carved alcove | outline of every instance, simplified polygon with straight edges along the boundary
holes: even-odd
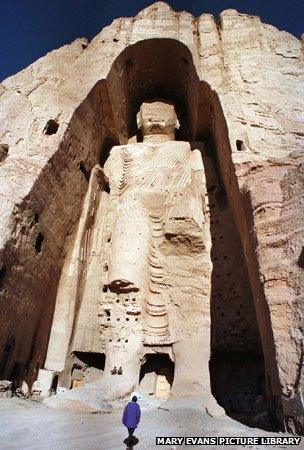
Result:
[[[77,184],[77,189],[85,191],[90,170],[98,160],[103,165],[112,146],[140,141],[136,126],[136,114],[142,101],[149,99],[166,98],[175,103],[181,126],[176,139],[193,142],[194,148],[204,148],[203,157],[208,192],[206,198],[210,215],[210,238],[212,243],[211,254],[213,266],[211,278],[211,357],[210,371],[213,393],[221,405],[226,405],[224,396],[237,394],[235,384],[223,379],[221,374],[232,372],[233,380],[242,379],[241,388],[247,390],[254,385],[254,395],[263,385],[264,364],[251,285],[254,286],[256,269],[250,263],[251,255],[243,253],[244,244],[248,238],[246,228],[243,222],[240,195],[234,173],[227,127],[218,96],[206,82],[199,80],[189,49],[179,41],[171,39],[152,39],[139,42],[123,50],[113,63],[107,78],[98,82],[75,112],[65,144],[68,149],[68,156],[77,167],[78,174],[82,181]],[[104,353],[105,349],[97,345],[97,340],[91,348],[86,338],[94,327],[98,331],[97,304],[102,302],[102,298],[95,297],[96,305],[90,304],[88,317],[96,317],[96,322],[83,321],[81,330],[84,346],[80,348],[70,346],[68,355],[65,350],[70,341],[69,332],[50,336],[55,339],[49,346],[46,369],[62,371],[62,365],[69,354],[79,351]],[[266,372],[275,378],[273,342],[271,334],[267,335],[265,330],[270,329],[269,316],[261,304],[257,305],[258,322],[263,341],[263,349],[267,365]],[[72,338],[77,332],[81,307],[81,288],[75,299],[73,323],[61,324],[60,306],[58,302],[58,314],[54,316],[53,328],[59,330],[72,328]],[[126,326],[137,326],[138,318],[127,321],[128,316],[117,317],[112,314],[104,320],[110,323],[123,320]],[[73,137],[85,130],[86,147],[81,141],[81,148],[70,144]],[[74,218],[81,215],[81,200],[76,197],[77,203],[74,209]],[[251,374],[252,354],[258,366],[257,374]],[[116,336],[107,336],[107,344],[115,342]],[[100,288],[100,296],[107,295],[107,290],[105,286]],[[57,235],[62,235],[67,224],[63,224]],[[243,360],[241,368],[236,363],[236,359]],[[123,299],[124,303],[129,304],[134,299]],[[90,148],[92,153],[84,154],[85,148]],[[71,368],[72,361],[65,366]],[[64,295],[60,301],[67,301]]]
[[[152,354],[146,354],[142,363],[139,378],[139,387],[141,391],[149,395],[154,395],[158,397],[168,398],[173,383],[174,375],[174,364],[167,353],[154,353]]]
[[[233,187],[227,185],[227,180],[222,175],[223,165],[232,166],[231,153],[226,122],[217,96],[207,83],[199,80],[191,54],[186,46],[178,41],[170,39],[152,39],[139,42],[125,49],[115,61],[107,78],[107,88],[117,135],[121,144],[140,141],[135,119],[141,103],[147,99],[166,98],[175,103],[181,126],[176,136],[177,140],[203,142],[205,147],[203,155],[208,190],[207,199],[210,212],[210,231],[212,242],[211,257],[213,262],[211,301],[211,347],[212,355],[210,368],[213,393],[219,402],[230,413],[243,414],[245,420],[253,411],[257,395],[265,393],[264,368],[264,361],[252,292],[238,229],[236,223]],[[239,396],[244,398],[243,404],[251,403],[247,409],[240,403],[238,407],[233,399]],[[104,153],[101,157],[101,163],[108,157]],[[230,373],[232,376],[223,377],[223,373]],[[252,371],[253,360],[257,370]]]

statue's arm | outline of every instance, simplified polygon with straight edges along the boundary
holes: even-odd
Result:
[[[93,220],[94,212],[96,205],[96,193],[99,188],[104,191],[103,185],[106,184],[107,179],[102,169],[98,163],[93,168],[90,176],[88,188],[85,196],[82,213],[80,218],[79,227],[79,235],[82,248],[86,240],[85,235],[90,226],[91,221]],[[82,254],[85,254],[86,252],[82,250]]]
[[[93,177],[95,175],[99,186],[101,190],[109,193],[109,179],[104,170],[98,165],[97,165],[92,169],[95,170]]]
[[[117,190],[123,175],[123,164],[122,149],[125,147],[119,146],[114,146],[111,150],[107,159],[104,165],[104,171],[105,177],[108,179],[107,184],[110,180],[112,194],[117,191]]]
[[[205,195],[206,191],[206,179],[204,166],[201,152],[199,149],[195,149],[191,151],[191,161],[192,179],[194,182],[196,192],[200,194],[201,195]]]
[[[207,209],[206,202],[206,194],[207,190],[206,185],[206,175],[202,155],[201,150],[197,149],[193,149],[191,152],[191,161],[192,181],[193,187],[196,194],[201,200],[205,218],[206,220],[206,213]]]

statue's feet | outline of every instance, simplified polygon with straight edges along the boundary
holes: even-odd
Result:
[[[72,410],[84,412],[111,412],[117,400],[124,398],[134,391],[137,380],[135,377],[132,382],[132,377],[127,374],[122,376],[115,375],[115,381],[113,375],[104,375],[99,379],[86,385],[59,393],[46,398],[43,402],[49,406],[55,408]]]
[[[173,396],[169,397],[166,401],[162,406],[169,410],[173,410],[177,408],[187,408],[196,409],[204,412],[212,417],[225,417],[225,410],[218,404],[214,398],[211,393],[200,394],[200,395],[193,393],[188,392],[187,395],[181,395]]]

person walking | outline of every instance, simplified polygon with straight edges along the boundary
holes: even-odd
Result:
[[[137,396],[134,395],[132,398],[132,401],[127,404],[124,409],[122,421],[123,425],[128,429],[128,437],[126,440],[129,447],[132,447],[133,443],[133,434],[135,429],[140,421],[141,413],[140,407],[137,402]]]

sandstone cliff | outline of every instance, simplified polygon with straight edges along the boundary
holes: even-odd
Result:
[[[38,367],[42,367],[46,353],[56,294],[67,242],[79,217],[90,171],[96,162],[104,160],[111,145],[127,142],[132,135],[132,124],[128,111],[133,109],[126,92],[150,91],[140,75],[140,61],[150,61],[155,70],[163,62],[154,60],[153,42],[163,40],[173,59],[182,53],[180,75],[184,86],[175,79],[170,96],[181,93],[191,130],[191,140],[204,141],[212,128],[218,166],[240,241],[251,287],[268,376],[266,382],[273,399],[282,397],[286,415],[300,415],[300,406],[295,414],[290,412],[292,402],[297,404],[303,384],[303,245],[303,142],[304,138],[303,97],[303,46],[297,38],[270,25],[263,24],[258,17],[241,14],[234,10],[225,10],[217,23],[209,13],[196,18],[187,12],[175,13],[166,3],[158,2],[143,10],[134,18],[117,19],[90,42],[80,39],[48,54],[17,74],[3,81],[0,86],[0,276],[1,320],[0,347],[5,355],[1,365],[2,376],[8,376],[14,369],[30,382],[35,379]],[[194,109],[191,88],[199,92],[199,103]],[[280,408],[274,400],[274,409]]]

